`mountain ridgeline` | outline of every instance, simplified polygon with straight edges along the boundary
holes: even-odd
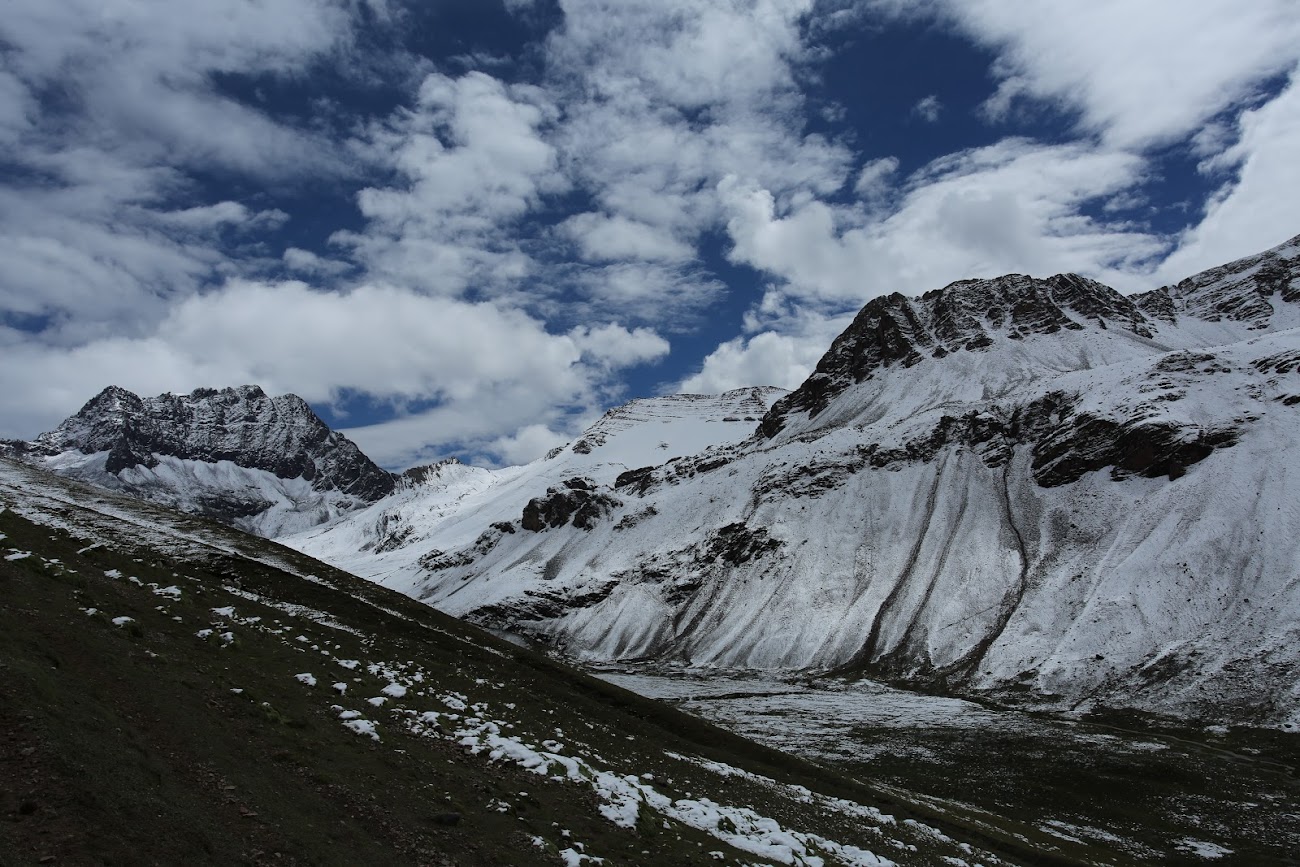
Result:
[[[589,436],[526,468],[442,480],[282,541],[470,620],[526,633],[588,660],[651,659],[724,667],[836,671],[1054,710],[1120,707],[1195,719],[1300,726],[1293,674],[1300,666],[1299,540],[1300,476],[1281,456],[1300,446],[1300,237],[1272,250],[1136,297],[1074,275],[965,280],[914,299],[894,294],[870,301],[798,389],[771,401],[746,438],[720,436],[691,454],[655,455],[654,432],[680,423],[666,404],[644,409],[639,422],[612,436]],[[597,465],[603,450],[619,457]]]
[[[314,524],[393,493],[397,478],[377,466],[343,435],[328,428],[301,398],[294,395],[269,397],[258,386],[199,390],[186,395],[166,394],[144,399],[120,387],[109,386],[56,428],[30,442],[8,443],[8,452],[43,464],[60,473],[216,518],[263,535]]]
[[[1282,457],[1300,447],[1300,237],[1273,249],[1134,297],[1077,275],[964,280],[918,297],[883,295],[865,306],[800,387],[654,398],[614,409],[580,438],[525,467],[493,471],[453,464],[431,468],[399,483],[360,457],[325,467],[313,452],[314,479],[332,478],[347,502],[272,508],[242,525],[469,620],[530,635],[588,660],[650,659],[739,668],[838,671],[1049,709],[1127,708],[1193,719],[1300,727],[1299,584],[1300,472]],[[132,439],[128,456],[115,458],[116,439],[82,434],[100,427],[70,422],[23,448],[58,471],[86,473],[69,454],[94,455],[94,467],[130,491],[153,458],[146,494],[165,500],[163,466],[170,460],[240,462],[230,451],[155,448],[158,439]],[[266,473],[295,472],[295,439],[268,440],[284,452]]]

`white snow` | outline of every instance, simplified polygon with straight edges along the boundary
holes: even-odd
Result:
[[[1215,843],[1188,838],[1184,838],[1175,844],[1175,848],[1180,851],[1184,851],[1206,860],[1217,860],[1233,853],[1233,850],[1224,847]]]
[[[114,626],[123,626],[128,623],[133,622],[134,618],[127,616],[121,616],[110,619]]]
[[[381,690],[381,694],[394,698],[401,698],[405,696],[407,692],[407,688],[397,683],[390,683]]]
[[[304,672],[306,673],[300,673],[295,675],[295,679],[304,684],[310,687],[316,686],[317,680],[313,674]]]
[[[345,727],[359,735],[368,736],[374,740],[379,741],[380,737],[377,731],[377,725],[374,721],[358,718],[353,719],[348,719],[343,722]]]
[[[130,491],[134,495],[186,512],[201,512],[205,501],[237,494],[248,501],[267,503],[267,509],[232,522],[241,529],[268,538],[304,530],[346,514],[365,503],[339,491],[315,491],[308,479],[283,479],[268,471],[243,467],[227,460],[212,462],[185,459],[156,453],[157,466],[150,468],[142,465],[125,469],[115,475],[106,471],[108,452],[85,454],[75,448],[41,461],[44,466],[61,474],[109,489]]]

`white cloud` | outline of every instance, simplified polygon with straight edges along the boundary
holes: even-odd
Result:
[[[660,359],[669,353],[670,343],[650,329],[642,327],[630,331],[619,325],[611,323],[597,328],[582,326],[575,328],[568,334],[586,358],[611,367],[624,367]]]
[[[1017,99],[1029,96],[1079,110],[1084,128],[1099,133],[1110,146],[1135,147],[1178,139],[1251,93],[1266,77],[1286,71],[1300,56],[1300,18],[1293,0],[1259,0],[1245,4],[1232,0],[1150,0],[1137,5],[1123,0],[1094,0],[1084,3],[1055,2],[1027,4],[1010,0],[945,0],[941,8],[967,33],[1000,53],[995,70],[1004,81],[989,106],[995,114],[1005,114]],[[916,7],[884,2],[879,7],[916,15]]]
[[[1171,242],[1116,216],[1141,203],[1160,168],[1157,146],[1182,142],[1223,187],[1157,274],[1175,278],[1295,233],[1297,83],[1266,104],[1255,91],[1300,59],[1300,21],[1290,0],[1064,4],[950,0],[928,6],[876,0],[868,8],[942,19],[998,55],[986,115],[1010,122],[1046,107],[1077,116],[1078,142],[1044,144],[1015,138],[949,155],[903,177],[899,157],[855,153],[852,139],[808,134],[809,117],[839,123],[846,110],[805,91],[817,86],[818,36],[863,14],[846,7],[824,18],[813,0],[560,0],[564,19],[540,48],[536,84],[507,83],[495,56],[465,55],[432,74],[429,60],[387,66],[351,40],[358,13],[398,26],[406,12],[383,0],[219,0],[196,7],[118,0],[15,0],[0,24],[0,140],[18,171],[0,183],[0,310],[49,325],[38,336],[1,328],[0,417],[15,435],[50,426],[109,380],[146,392],[249,381],[326,402],[346,388],[397,407],[398,419],[354,430],[364,446],[390,465],[442,456],[447,445],[512,462],[533,455],[618,391],[616,370],[667,358],[669,337],[697,325],[729,288],[707,270],[700,246],[725,228],[731,262],[763,272],[764,294],[682,387],[711,392],[752,384],[798,385],[844,322],[843,313],[886,291],[923,292],[964,276],[1078,270],[1126,289],[1144,286]],[[359,119],[350,143],[331,142],[325,133],[337,104],[317,128],[273,118],[259,98],[234,99],[216,83],[229,76],[299,76],[321,60],[387,70],[410,98],[381,122]],[[332,236],[336,250],[272,247],[263,237],[290,218],[273,207],[277,183],[352,178],[359,166],[369,179],[355,198],[364,224]],[[268,196],[196,196],[196,170],[262,185]],[[288,271],[340,291],[255,279]],[[918,102],[916,116],[937,122],[943,107],[935,95]],[[531,0],[508,0],[509,10],[534,20]],[[451,76],[458,63],[499,71]]]
[[[199,4],[138,3],[131,0],[76,0],[51,4],[42,0],[14,0],[0,22],[0,38],[11,48],[4,57],[10,72],[33,91],[58,87],[75,108],[74,128],[97,147],[165,163],[204,161],[274,176],[319,171],[338,166],[327,145],[312,134],[282,126],[243,104],[216,92],[211,77],[221,73],[288,74],[349,38],[350,19],[345,3],[304,0],[228,0]]]
[[[652,260],[678,262],[692,258],[695,252],[692,246],[677,240],[664,230],[620,215],[612,216],[596,213],[583,213],[571,217],[559,226],[559,231],[577,244],[583,260],[590,261]]]
[[[289,247],[282,253],[282,258],[288,268],[303,275],[322,277],[336,276],[346,273],[353,268],[349,263],[323,257],[313,252],[295,247]]]
[[[565,228],[571,235],[595,230],[598,239],[580,245],[583,257],[677,261],[721,216],[715,185],[729,172],[751,179],[783,196],[809,190],[828,196],[844,185],[853,157],[844,146],[804,132],[804,102],[795,70],[810,58],[800,27],[812,5],[808,0],[760,0],[722,5],[702,0],[642,0],[613,4],[598,0],[566,0],[565,23],[547,42],[547,58],[554,89],[565,102],[565,117],[554,138],[577,184],[597,201],[601,217],[584,216]]]
[[[108,335],[145,335],[166,313],[166,304],[247,269],[256,269],[259,252],[245,261],[229,252],[230,243],[250,243],[250,233],[277,228],[288,216],[277,209],[254,209],[239,201],[203,201],[191,171],[247,173],[258,180],[335,176],[348,170],[335,147],[317,133],[288,125],[220,92],[215,79],[227,74],[290,76],[349,42],[351,21],[347,3],[309,0],[218,0],[198,5],[89,0],[13,0],[0,18],[0,133],[11,170],[0,184],[0,309],[47,319],[44,342],[70,345]]]
[[[1237,166],[1239,174],[1219,191],[1208,205],[1202,220],[1182,238],[1179,248],[1163,262],[1156,275],[1163,282],[1174,282],[1191,274],[1251,254],[1289,239],[1300,231],[1300,160],[1300,66],[1291,73],[1289,84],[1277,98],[1240,116],[1237,142],[1216,156],[1218,166]]]
[[[492,441],[485,450],[499,458],[503,465],[517,465],[527,463],[544,455],[553,448],[567,442],[569,438],[553,431],[544,424],[532,424],[521,428],[512,435],[500,437]]]
[[[888,156],[869,161],[864,164],[854,185],[854,191],[860,197],[866,199],[875,199],[881,197],[888,189],[899,167],[900,163],[896,157]]]
[[[783,293],[807,301],[857,305],[886,292],[919,293],[965,277],[1016,272],[1043,274],[1071,270],[1122,283],[1132,271],[1162,249],[1160,241],[1124,225],[1110,226],[1079,215],[1082,205],[1129,188],[1142,179],[1146,164],[1138,156],[1081,145],[1043,145],[1021,140],[1007,141],[942,158],[908,178],[896,210],[884,217],[812,201],[782,213],[768,191],[730,178],[719,186],[729,211],[728,230],[733,242],[731,258],[783,278]]]
[[[939,119],[944,106],[936,95],[931,94],[919,100],[913,108],[913,113],[928,123],[936,123]]]
[[[723,343],[706,357],[700,371],[682,381],[674,390],[690,393],[712,394],[755,385],[772,385],[792,389],[801,384],[811,372],[829,345],[831,337],[824,333],[808,335],[789,335],[766,331],[748,338],[738,337]]]
[[[356,147],[374,161],[387,161],[402,177],[398,184],[384,188],[368,187],[358,193],[358,206],[370,223],[363,232],[337,232],[335,242],[351,249],[369,268],[372,276],[443,294],[458,294],[470,286],[483,291],[517,282],[534,268],[530,259],[504,230],[538,203],[542,194],[563,190],[566,181],[558,169],[556,151],[540,130],[554,120],[555,108],[539,88],[521,85],[510,87],[483,72],[470,72],[457,79],[435,73],[424,78],[414,109],[397,112],[390,123],[373,129]]]
[[[693,266],[679,267],[656,263],[622,262],[585,270],[572,276],[574,288],[587,300],[567,304],[571,313],[588,318],[603,318],[613,313],[640,322],[653,323],[663,328],[677,330],[694,326],[706,308],[726,293],[726,286],[715,278]]]

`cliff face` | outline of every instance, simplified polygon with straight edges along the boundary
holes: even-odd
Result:
[[[346,437],[328,428],[301,398],[291,395],[270,398],[258,386],[220,389],[200,389],[186,395],[165,394],[147,399],[111,385],[53,430],[28,443],[11,444],[11,450],[59,472],[217,518],[257,532],[270,533],[317,522],[385,496],[395,490],[395,477],[375,465]]]

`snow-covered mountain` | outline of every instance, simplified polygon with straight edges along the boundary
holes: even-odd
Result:
[[[681,399],[632,404],[548,460],[496,474],[452,467],[323,529],[284,540],[304,551],[476,621],[529,632],[589,659],[662,658],[701,665],[836,669],[1062,708],[1104,704],[1208,718],[1300,726],[1300,472],[1287,457],[1300,452],[1300,237],[1272,250],[1134,298],[1075,275],[965,280],[914,299],[894,294],[868,303],[802,386],[766,411],[730,412],[743,431],[705,448],[650,450],[660,407],[692,407]]]
[[[32,441],[5,443],[6,451],[65,475],[188,511],[207,515],[263,536],[272,536],[320,523],[384,497],[396,488],[396,479],[369,460],[348,438],[329,429],[295,394],[269,398],[258,386],[197,390],[187,395],[165,394],[147,399],[111,385],[53,430]]]
[[[610,488],[623,473],[649,465],[655,465],[733,445],[750,437],[758,421],[786,390],[758,386],[715,395],[678,395],[636,400],[610,410],[576,440],[527,465],[489,471],[449,461],[408,473],[394,494],[329,525],[282,537],[281,541],[362,576],[406,590],[427,567],[448,557],[468,564],[486,540],[525,527],[575,522],[580,525],[596,519],[606,499],[593,491]],[[529,503],[537,503],[527,519],[520,516]]]

